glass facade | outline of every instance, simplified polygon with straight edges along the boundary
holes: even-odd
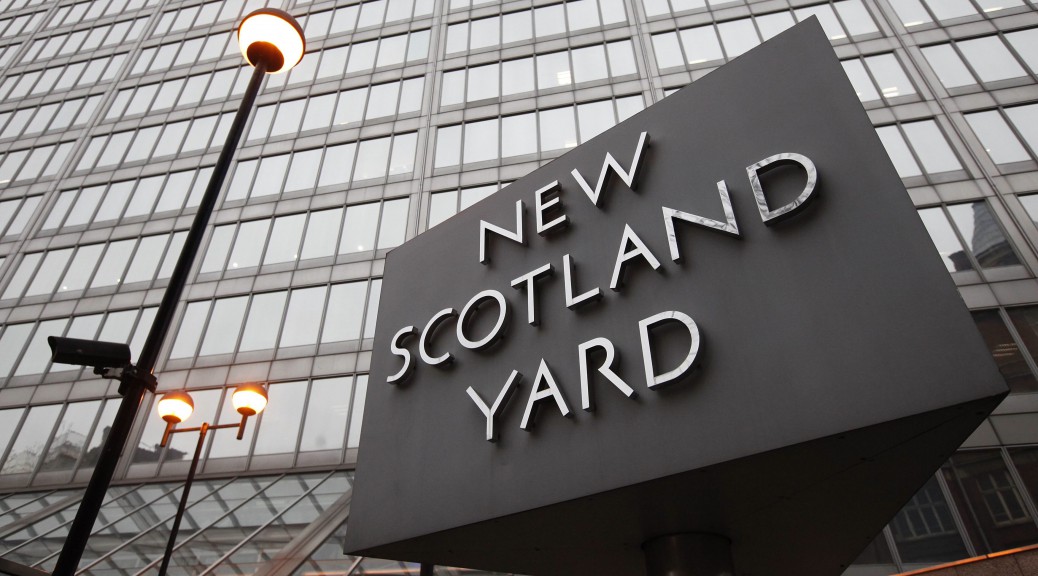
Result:
[[[308,37],[308,53],[292,72],[266,78],[156,368],[161,391],[189,388],[197,411],[188,424],[234,422],[229,392],[240,383],[261,382],[269,388],[270,404],[239,440],[219,432],[208,438],[170,570],[178,574],[418,574],[414,564],[342,556],[384,263],[387,252],[802,20],[817,17],[990,351],[1012,393],[870,544],[847,575],[887,574],[1038,543],[1038,4],[1033,0],[266,0],[0,0],[0,557],[49,570],[53,564],[118,404],[116,385],[78,367],[50,363],[46,338],[53,335],[124,342],[139,352],[249,77],[233,36],[240,16],[262,5],[286,9],[298,18]],[[160,448],[162,425],[148,396],[80,567],[83,574],[155,574],[195,441],[183,436]]]

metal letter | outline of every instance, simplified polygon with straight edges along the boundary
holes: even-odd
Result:
[[[631,228],[628,224],[625,224],[625,228],[612,275],[610,284],[610,288],[615,291],[619,291],[622,285],[623,281],[626,263],[637,256],[643,257],[651,266],[655,270],[660,269],[660,263],[643,242]],[[636,246],[633,250],[624,252],[629,242]]]
[[[409,378],[415,367],[409,350],[398,345],[401,340],[407,336],[414,334],[414,326],[406,326],[397,332],[393,337],[390,345],[391,353],[404,358],[404,363],[401,369],[397,373],[392,375],[387,378],[387,383],[394,384],[402,380]]]
[[[787,218],[811,199],[816,187],[818,177],[816,168],[812,161],[805,156],[795,153],[782,153],[769,157],[746,168],[755,200],[763,222],[767,224]],[[804,168],[807,174],[807,180],[803,191],[791,202],[774,210],[769,209],[759,178],[763,168],[773,164],[786,162],[794,162]]]
[[[516,231],[512,232],[500,227],[482,220],[480,222],[480,263],[484,264],[490,259],[486,254],[487,232],[493,232],[496,234],[525,246],[523,226],[523,217],[525,209],[524,201],[520,200],[516,202]]]
[[[599,337],[578,345],[579,366],[581,383],[582,407],[585,411],[594,411],[594,405],[591,392],[587,362],[590,349],[597,347],[604,349],[606,354],[605,361],[597,370],[629,399],[635,395],[635,391],[613,371],[614,364],[618,361],[619,357],[611,341],[603,337]]]
[[[567,215],[563,214],[559,216],[550,222],[544,223],[544,212],[559,203],[561,209],[561,200],[559,194],[562,193],[557,180],[541,188],[535,192],[536,229],[538,234],[542,236],[546,235],[554,228],[564,228],[567,224]],[[558,194],[544,202],[544,196],[553,192]]]
[[[740,235],[726,184],[724,180],[717,182],[717,186],[723,211],[727,220],[723,222],[665,207],[662,208],[664,216],[665,224],[672,260],[680,263],[681,257],[678,245],[674,223],[674,219],[680,219],[692,224],[716,230],[736,237]]]
[[[462,346],[468,349],[477,350],[488,347],[501,337],[501,332],[507,320],[508,312],[506,301],[500,292],[491,289],[482,291],[474,296],[463,309],[456,325],[457,337]],[[467,325],[469,313],[478,309],[481,303],[486,300],[495,300],[499,308],[499,315],[496,323],[492,330],[483,338],[477,341],[470,340],[463,331]]]
[[[517,371],[513,370],[504,387],[499,394],[491,407],[487,407],[486,403],[482,399],[478,394],[471,386],[466,389],[467,393],[484,415],[487,421],[486,426],[486,440],[490,442],[496,442],[497,438],[497,432],[495,428],[497,414],[509,400],[515,390],[515,386],[522,379],[522,375]]]
[[[527,431],[531,429],[536,418],[535,403],[549,397],[553,397],[555,402],[563,416],[570,416],[571,412],[565,400],[546,363],[542,357],[531,391],[521,424],[520,428]],[[547,383],[547,388],[540,390],[541,382]]]
[[[563,258],[564,270],[564,280],[566,300],[566,307],[572,310],[582,304],[594,302],[599,300],[603,297],[600,288],[596,287],[578,296],[573,295],[573,266],[569,254],[565,254]]]
[[[428,350],[428,339],[430,334],[435,331],[439,324],[447,319],[458,315],[457,311],[452,308],[446,308],[436,313],[429,321],[421,334],[419,342],[419,352],[420,356],[424,362],[432,366],[449,365],[453,360],[453,356],[448,352],[438,357],[432,357]]]
[[[697,325],[690,316],[678,311],[668,311],[654,315],[639,322],[639,327],[644,366],[647,386],[651,389],[679,378],[695,365],[701,345],[701,336]],[[689,353],[678,367],[659,376],[655,375],[651,351],[651,344],[649,338],[649,330],[651,326],[669,320],[677,320],[686,326],[691,336],[691,343]]]
[[[512,288],[521,289],[525,284],[525,289],[527,293],[528,317],[528,324],[535,326],[539,325],[539,321],[536,313],[535,280],[543,276],[549,276],[553,275],[553,267],[550,263],[542,266],[511,281]]]
[[[602,167],[596,187],[593,191],[577,169],[572,169],[571,174],[596,207],[599,205],[601,192],[608,180],[610,169],[618,175],[630,189],[634,190],[636,185],[635,178],[637,169],[639,165],[643,149],[648,140],[648,132],[641,132],[634,156],[632,160],[630,171],[625,171],[609,152],[607,152]]]

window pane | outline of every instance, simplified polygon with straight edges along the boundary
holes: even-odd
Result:
[[[884,54],[865,58],[865,60],[877,83],[884,97],[889,98],[906,95],[914,94],[915,90],[897,59],[893,54]]]
[[[465,100],[465,86],[466,70],[456,70],[458,71],[445,72],[442,77],[441,96],[440,106],[448,106],[463,103]]]
[[[262,414],[255,446],[255,454],[271,454],[291,452],[295,451],[300,424],[307,391],[307,383],[303,381],[268,385],[269,403]]]
[[[958,46],[967,60],[979,76],[982,82],[989,82],[1006,79],[1027,76],[1025,72],[1002,42],[997,36],[991,36],[958,42]]]
[[[919,215],[947,268],[950,272],[972,269],[972,265],[966,255],[961,242],[956,235],[943,211],[939,208],[918,209]]]
[[[541,150],[545,151],[576,147],[577,141],[573,110],[572,106],[553,110],[545,110],[538,113],[540,125],[540,138]]]
[[[21,324],[9,325],[5,327],[3,334],[0,338],[0,377],[6,377],[14,366],[27,342],[30,334],[35,325],[32,323],[25,323]]]
[[[340,254],[365,251],[374,249],[374,245],[380,206],[378,203],[349,206],[346,211],[345,223],[339,249]]]
[[[403,243],[405,238],[408,219],[409,200],[405,198],[384,202],[383,204],[377,248],[382,249],[395,247]]]
[[[325,325],[321,338],[321,342],[332,342],[354,340],[360,337],[367,286],[368,282],[352,282],[332,286],[326,317],[330,319]]]
[[[326,286],[292,290],[281,339],[280,346],[285,347],[316,344],[325,301]]]
[[[51,353],[47,340],[48,336],[62,336],[68,322],[66,318],[40,322],[28,345],[22,358],[14,372],[14,376],[36,374],[42,374],[50,363]]]
[[[328,449],[341,450],[345,436],[350,397],[352,392],[352,377],[344,377],[318,380],[313,381],[305,414],[306,420],[299,449],[301,451],[330,450]]]
[[[935,563],[960,559],[967,555],[960,535],[956,527],[948,504],[941,491],[936,479],[932,477],[923,488],[910,500],[889,525],[903,561],[907,563]]]
[[[483,99],[498,97],[499,75],[500,69],[499,64],[495,64],[473,67],[468,70],[468,82],[467,101],[471,102]]]
[[[248,299],[246,296],[216,300],[211,317],[209,321],[199,355],[208,355],[230,353],[234,351],[238,338]]]
[[[577,110],[581,141],[584,142],[603,132],[614,125],[615,121],[612,101],[607,100],[599,102],[578,105]]]
[[[1021,264],[1014,251],[1004,234],[995,217],[985,201],[972,203],[952,205],[948,206],[948,212],[962,236],[970,246],[973,255],[982,268],[988,268]]]
[[[360,142],[357,157],[357,162],[353,178],[355,182],[367,179],[384,177],[386,173],[391,138],[385,137],[372,140],[367,140]]]
[[[63,274],[67,263],[72,254],[72,248],[56,250],[47,252],[32,282],[24,294],[27,296],[40,295],[53,293],[58,280]]]
[[[914,176],[918,176],[922,174],[903,137],[895,125],[875,128],[898,174],[903,178]]]
[[[59,292],[81,290],[85,288],[104,249],[104,244],[96,244],[92,245],[84,246],[79,247],[59,287]]]
[[[470,163],[496,159],[498,155],[498,120],[495,118],[490,120],[469,123],[465,124],[464,155],[464,163]]]
[[[603,79],[608,77],[608,72],[604,46],[592,46],[572,51],[574,78],[574,82],[584,82]]]
[[[264,265],[298,260],[299,254],[299,246],[305,222],[305,214],[298,214],[289,216],[278,217],[274,219],[269,244],[263,261]]]
[[[275,346],[287,295],[285,291],[257,294],[253,296],[239,350],[243,352],[254,350],[273,349]]]
[[[749,19],[741,19],[732,21],[719,23],[717,27],[727,55],[729,59],[736,57],[751,49],[760,43],[753,22]]]
[[[1031,160],[1029,156],[1002,117],[995,110],[964,115],[966,119],[981,142],[991,158],[997,164],[1003,164]]]
[[[534,75],[534,58],[523,58],[523,59],[508,61],[502,63],[502,95],[518,94],[535,90]]]
[[[34,470],[61,410],[62,405],[49,405],[31,407],[18,435],[13,444],[0,472],[2,474],[28,473]]]
[[[157,268],[162,259],[164,251],[169,239],[169,235],[157,235],[143,238],[139,241],[136,252],[124,279],[124,283],[128,283],[144,281],[149,281],[153,279]]]
[[[536,113],[502,117],[502,157],[509,157],[527,154],[533,154],[537,152],[537,136]]]
[[[350,420],[350,427],[347,442],[347,448],[354,448],[358,446],[362,425],[363,408],[365,403],[368,379],[367,375],[356,376],[355,391]]]
[[[684,49],[687,64],[696,64],[714,61],[723,59],[723,54],[713,26],[708,25],[679,31]]]
[[[1013,341],[1000,323],[997,327],[1003,332],[992,331],[992,339],[982,327],[980,328],[1012,392],[1031,392],[1038,391],[1038,385]],[[1007,312],[1024,346],[1023,353],[1029,354],[1033,360],[1038,360],[1038,306],[1007,308]],[[1001,352],[1006,352],[1004,357]]]
[[[844,61],[841,63],[856,92],[856,94],[862,102],[874,101],[879,99],[879,94],[876,90],[863,64],[860,60],[855,59]]]
[[[315,212],[311,213],[309,219],[301,257],[303,259],[325,257],[334,255],[334,251],[342,219],[342,209],[335,209]]]
[[[70,403],[67,407],[55,434],[42,465],[41,470],[53,471],[73,469],[83,448],[102,401]]]
[[[1026,106],[1018,106],[1005,109],[1005,112],[1012,124],[1021,135],[1025,143],[1029,145],[1033,151],[1038,150],[1038,105],[1028,105]]]
[[[922,52],[930,65],[934,70],[943,85],[947,88],[953,88],[975,84],[975,79],[952,46],[949,43],[922,48]]]
[[[193,357],[195,352],[211,304],[209,301],[188,303],[170,357],[171,359]]]
[[[123,280],[126,267],[137,240],[124,240],[110,243],[105,252],[104,256],[91,284],[91,288],[104,286],[119,285]]]
[[[340,185],[348,182],[351,174],[356,146],[353,142],[345,145],[334,146],[326,148],[319,180],[318,186]]]
[[[940,130],[934,121],[903,123],[902,128],[922,164],[925,171],[932,174],[949,171],[960,170],[961,166]]]
[[[1010,474],[999,450],[982,450],[978,451],[962,451],[955,453],[942,468],[942,473],[973,542],[977,545],[979,553],[990,553],[1031,544],[1038,538],[1038,528],[1023,502],[1022,491]]]
[[[322,151],[319,149],[297,152],[292,155],[291,165],[284,188],[285,192],[300,190],[307,190],[313,187],[318,174]]]
[[[437,128],[436,135],[436,149],[434,166],[437,167],[457,166],[460,162],[460,149],[462,125],[443,127]]]
[[[409,174],[413,172],[414,166],[417,141],[417,133],[405,134],[393,136],[393,146],[389,169],[389,176],[401,174]]]

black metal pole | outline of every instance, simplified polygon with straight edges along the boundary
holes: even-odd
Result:
[[[426,563],[420,563],[420,576],[434,576],[434,572],[435,566],[434,564]]]
[[[120,392],[123,398],[80,505],[54,569],[53,576],[74,576],[88,539],[127,440],[146,389],[154,389],[152,375],[160,349],[170,329],[176,308],[185,287],[194,261],[238,143],[241,137],[267,68],[261,60],[256,66],[217,161],[212,175],[175,267],[136,365],[127,367],[120,378]]]
[[[199,432],[199,436],[178,507],[170,533],[165,551],[159,571],[158,576],[165,576],[169,565],[175,544],[182,518],[185,511],[190,491],[194,478],[205,438],[209,428],[209,423],[203,423]]]

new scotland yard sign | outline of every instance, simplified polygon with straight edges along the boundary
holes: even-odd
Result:
[[[346,550],[354,554],[538,575],[645,573],[641,544],[667,534],[706,532],[730,538],[738,574],[839,574],[1007,393],[1004,385],[818,22],[808,22],[778,36],[395,250],[387,258]]]

